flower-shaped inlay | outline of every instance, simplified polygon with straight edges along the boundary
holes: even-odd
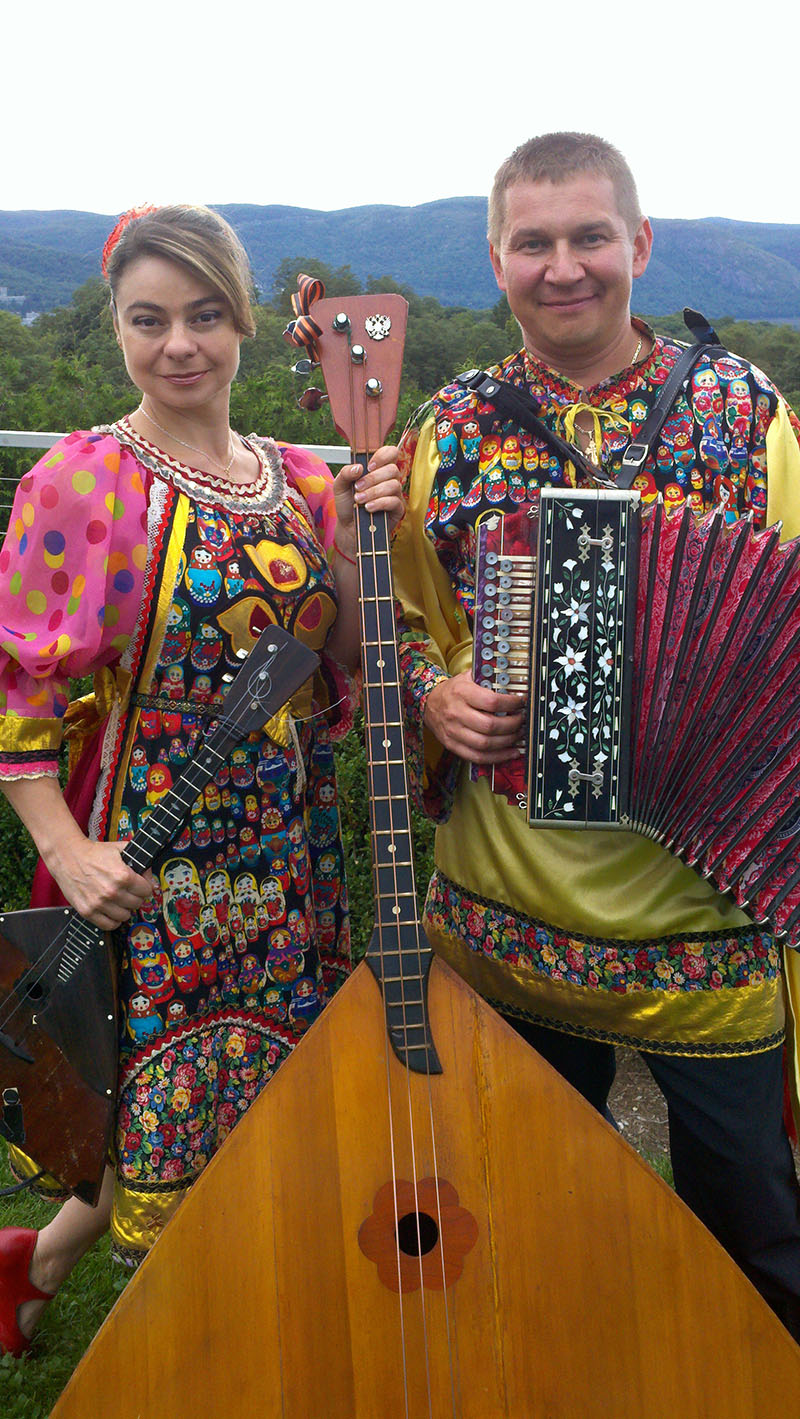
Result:
[[[457,1191],[444,1179],[426,1178],[415,1184],[406,1180],[388,1181],[376,1193],[371,1214],[362,1224],[358,1236],[360,1249],[377,1267],[379,1279],[390,1291],[408,1293],[423,1286],[440,1290],[453,1284],[461,1276],[465,1258],[477,1240],[478,1226],[472,1214],[460,1206]]]

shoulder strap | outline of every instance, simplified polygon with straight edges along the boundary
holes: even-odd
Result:
[[[635,441],[630,444],[623,455],[617,486],[624,489],[630,488],[634,479],[645,463],[680,392],[687,382],[693,368],[704,354],[710,352],[721,354],[725,353],[713,328],[700,313],[690,308],[684,308],[684,322],[695,337],[695,342],[687,347],[674,366]]]

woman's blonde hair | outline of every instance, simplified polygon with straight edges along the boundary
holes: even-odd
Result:
[[[252,308],[253,284],[248,257],[240,240],[232,228],[220,215],[205,206],[176,204],[127,214],[121,218],[108,240],[103,255],[103,272],[110,286],[112,309],[116,315],[116,292],[123,272],[141,256],[154,255],[177,263],[210,286],[227,301],[231,309],[236,331],[251,338],[256,332]]]

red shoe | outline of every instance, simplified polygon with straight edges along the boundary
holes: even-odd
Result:
[[[21,1228],[0,1229],[0,1350],[18,1358],[30,1348],[31,1340],[22,1333],[17,1322],[17,1308],[27,1300],[51,1300],[54,1293],[46,1293],[32,1284],[29,1278],[29,1271],[38,1233],[34,1230]]]

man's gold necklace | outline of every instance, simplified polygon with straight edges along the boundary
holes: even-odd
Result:
[[[140,404],[136,412],[141,412],[150,423],[175,443],[198,454],[219,469],[225,476],[229,473],[236,455],[236,447],[233,441],[233,431],[228,428],[229,446],[232,451],[227,464],[223,465],[204,450],[190,443],[179,438],[155,420]]]

